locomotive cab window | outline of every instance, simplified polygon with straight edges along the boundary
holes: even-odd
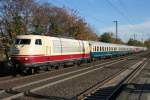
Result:
[[[15,44],[18,45],[29,45],[31,41],[31,39],[16,39]]]
[[[41,39],[36,39],[35,42],[36,45],[42,45],[42,43]]]

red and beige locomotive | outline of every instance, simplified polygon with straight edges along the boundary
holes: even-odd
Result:
[[[73,39],[60,38],[47,36],[33,35],[21,35],[16,37],[15,45],[12,48],[12,52],[11,59],[14,64],[22,68],[20,69],[23,70],[28,70],[32,71],[42,66],[43,67],[47,67],[47,69],[51,68],[52,67],[56,67],[63,66],[65,63],[75,61],[76,63],[80,63],[81,60],[86,59],[84,60],[89,60],[90,58],[90,49],[88,41],[77,40]]]

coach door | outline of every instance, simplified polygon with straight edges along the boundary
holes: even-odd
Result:
[[[51,49],[50,46],[46,46],[46,54],[47,56],[51,54],[51,51],[50,53]]]
[[[82,41],[82,58],[86,57],[85,56],[85,48],[84,41]]]
[[[51,41],[45,39],[45,48],[46,52],[45,50],[45,55],[47,56],[51,55]]]

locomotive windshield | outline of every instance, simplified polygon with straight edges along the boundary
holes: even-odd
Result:
[[[31,39],[16,39],[15,44],[18,45],[23,45],[21,44],[25,45],[29,45],[31,41]]]

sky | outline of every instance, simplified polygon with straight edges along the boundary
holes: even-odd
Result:
[[[96,32],[97,35],[99,35],[105,32],[111,32],[115,33],[115,23],[112,21],[117,20],[118,22],[118,37],[122,39],[123,41],[127,42],[129,38],[134,38],[134,33],[135,35],[135,39],[143,41],[149,38],[150,38],[150,0],[42,0],[42,2],[48,2],[59,7],[63,7],[64,6],[70,9],[74,9],[74,10],[78,11],[78,16],[81,16],[92,28],[94,32]]]

